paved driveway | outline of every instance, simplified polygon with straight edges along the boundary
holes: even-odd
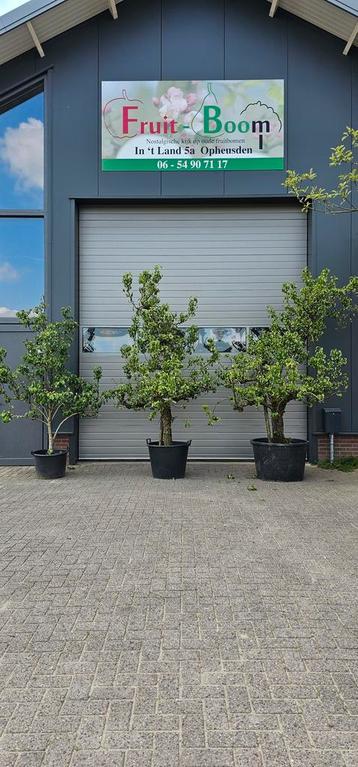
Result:
[[[86,464],[68,473],[66,480],[37,481],[32,468],[0,469],[1,578],[0,587],[0,767],[178,767],[358,767],[358,668],[357,593],[358,473],[347,475],[310,468],[304,484],[282,485],[254,481],[252,465],[191,464],[185,481],[167,482],[150,479],[147,464]]]

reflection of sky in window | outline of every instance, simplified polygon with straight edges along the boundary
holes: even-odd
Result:
[[[88,327],[82,329],[82,351],[88,353],[117,354],[121,351],[121,347],[133,343],[128,332],[128,328],[112,327]],[[199,333],[195,351],[201,354],[207,352],[207,343],[209,339],[213,341],[216,347],[219,352],[237,352],[246,350],[247,335],[248,327],[207,327],[205,328],[198,328]],[[255,328],[257,332],[263,329]]]
[[[246,344],[246,327],[239,327],[235,328],[229,327],[211,327],[207,328],[199,328],[199,338],[196,351],[204,352],[207,348],[207,341],[213,341],[218,352],[222,352],[239,351],[244,349]]]
[[[121,347],[132,342],[128,333],[128,328],[92,328],[83,328],[82,333],[82,352],[93,352],[105,354],[109,354],[120,353]]]
[[[0,210],[18,210],[21,217],[21,209],[43,209],[44,163],[43,116],[44,100],[41,93],[0,114]],[[14,316],[17,309],[30,308],[39,303],[44,291],[44,248],[43,219],[0,218],[0,318]]]
[[[43,157],[44,153],[43,130],[43,94],[41,93],[0,114],[0,209],[20,209],[43,209]]]
[[[14,316],[17,309],[30,308],[39,303],[44,291],[44,246],[43,219],[0,219],[0,317]]]

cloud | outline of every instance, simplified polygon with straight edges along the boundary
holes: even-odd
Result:
[[[24,189],[43,189],[44,185],[44,126],[42,121],[32,117],[25,122],[21,122],[17,128],[8,127],[5,131],[4,136],[0,141],[0,159],[7,164],[10,172],[16,179],[20,187]]]
[[[17,310],[10,309],[6,307],[1,307],[0,305],[0,317],[16,317]]]
[[[20,276],[20,272],[15,269],[8,261],[0,263],[0,282],[12,282],[18,280]]]

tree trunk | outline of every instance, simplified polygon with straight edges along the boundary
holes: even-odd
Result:
[[[48,453],[51,454],[53,453],[53,440],[52,425],[52,421],[50,417],[47,421],[48,442]]]
[[[170,446],[172,443],[172,415],[170,406],[168,406],[163,410],[161,411],[160,418],[160,444],[166,446]]]
[[[272,429],[270,417],[268,408],[265,404],[263,407],[266,430],[268,442],[272,442]]]
[[[284,443],[286,442],[284,434],[284,425],[283,412],[277,412],[271,416],[272,420],[272,442],[277,443]]]

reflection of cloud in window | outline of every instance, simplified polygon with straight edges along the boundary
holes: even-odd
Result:
[[[20,272],[15,269],[10,263],[5,261],[6,262],[0,262],[0,282],[12,282],[18,280],[20,277]]]
[[[234,351],[244,351],[246,348],[246,327],[240,327],[236,328],[228,327],[212,327],[208,328],[199,328],[199,337],[196,351],[200,353],[205,352],[208,348],[208,340],[213,341],[217,351],[222,353]]]
[[[43,253],[44,243],[43,220],[38,218],[18,218],[0,218],[0,317],[14,317],[17,309],[30,308],[38,304],[43,293]]]
[[[5,131],[4,136],[0,141],[0,159],[7,164],[10,172],[16,179],[20,188],[38,190],[42,190],[44,186],[44,127],[42,121],[32,117],[25,122],[21,122],[17,128],[8,127]]]

